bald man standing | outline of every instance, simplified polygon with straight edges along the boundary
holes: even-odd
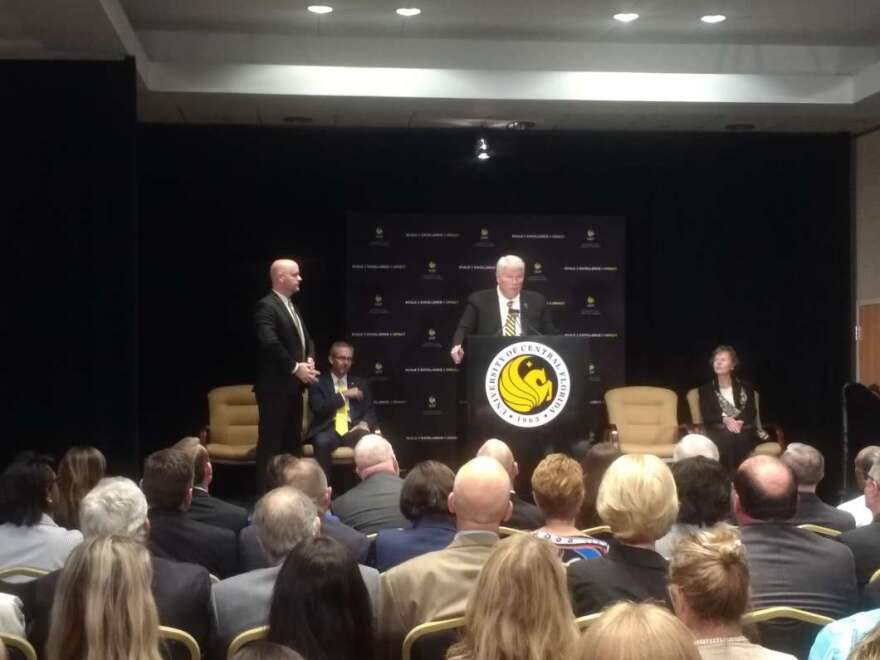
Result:
[[[263,493],[267,466],[273,455],[286,452],[300,454],[302,439],[303,389],[316,381],[319,374],[314,365],[314,347],[301,314],[292,301],[291,296],[299,291],[302,280],[298,263],[288,259],[280,259],[273,262],[270,269],[272,291],[257,303],[254,314],[259,351],[257,378],[254,388],[259,412],[258,439],[256,458],[259,489]]]

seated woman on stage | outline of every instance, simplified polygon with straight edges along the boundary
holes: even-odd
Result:
[[[737,378],[734,372],[738,364],[738,356],[732,346],[722,345],[713,350],[711,362],[714,374],[712,380],[699,388],[700,409],[706,429],[706,433],[719,449],[721,463],[732,476],[741,462],[747,458],[758,442],[758,431],[756,425],[757,411],[754,390],[750,384]]]

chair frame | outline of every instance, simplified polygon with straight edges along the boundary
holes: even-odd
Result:
[[[411,629],[407,634],[403,642],[402,649],[402,660],[411,660],[412,647],[418,639],[428,634],[461,628],[465,625],[465,616],[455,618],[428,622],[419,625]]]
[[[599,534],[611,534],[612,531],[609,525],[600,525],[588,528],[580,531],[583,535],[592,536]]]
[[[245,645],[252,642],[266,639],[269,629],[269,625],[264,625],[246,630],[236,636],[229,644],[227,652],[227,659],[229,660]]]
[[[504,526],[499,526],[498,531],[500,537],[505,537],[515,535],[528,534],[529,532],[522,530],[510,527]]]
[[[797,524],[797,527],[829,538],[836,538],[841,536],[842,532],[836,529],[810,523]]]
[[[201,652],[198,644],[194,637],[185,631],[180,629],[167,626],[159,626],[159,635],[161,639],[174,641],[180,643],[188,650],[191,660],[201,660]]]
[[[880,579],[880,568],[878,568],[872,575],[869,580],[869,584],[874,582],[878,579]]]
[[[602,612],[598,612],[579,617],[576,620],[576,624],[579,631],[582,632],[584,631],[594,622],[602,615]]]
[[[815,625],[826,625],[833,622],[833,618],[813,612],[797,608],[785,606],[775,606],[752,611],[745,614],[741,620],[745,623],[760,623],[780,619],[791,619],[804,622]]]
[[[37,654],[35,649],[31,643],[26,638],[16,635],[0,632],[0,638],[6,647],[15,649],[21,653],[25,658],[25,660],[37,660]]]
[[[3,580],[9,577],[22,577],[39,578],[49,574],[48,570],[38,568],[29,566],[11,566],[0,569],[0,580]]]

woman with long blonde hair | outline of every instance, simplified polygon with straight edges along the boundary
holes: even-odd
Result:
[[[159,621],[151,590],[152,570],[149,553],[143,544],[131,538],[119,536],[106,536],[87,539],[71,553],[60,576],[51,612],[47,652],[47,660],[162,660],[159,651]]]
[[[554,545],[530,535],[514,535],[499,541],[482,569],[468,601],[462,640],[451,647],[447,653],[447,660],[551,660],[568,657],[576,638],[575,622],[568,594],[564,569]]]
[[[95,447],[78,445],[69,448],[64,455],[59,464],[58,473],[58,481],[59,499],[55,506],[54,516],[56,523],[68,529],[79,529],[79,506],[84,496],[104,477],[106,469],[106,461],[104,455]]]

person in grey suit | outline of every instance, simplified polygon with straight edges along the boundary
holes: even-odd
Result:
[[[213,657],[225,657],[225,651],[230,641],[241,632],[267,623],[273,589],[282,564],[293,547],[304,539],[318,536],[321,524],[317,509],[309,497],[295,488],[284,486],[270,491],[259,500],[255,508],[254,521],[258,540],[270,562],[270,567],[252,571],[223,580],[213,585],[211,594],[212,614],[210,645]],[[380,605],[379,574],[375,569],[358,566],[374,608]]]
[[[857,605],[858,595],[853,555],[849,548],[838,542],[799,528],[791,522],[796,510],[798,493],[795,475],[789,467],[779,459],[759,454],[744,461],[737,471],[734,480],[733,501],[734,513],[746,551],[751,580],[753,607],[758,608],[777,606],[793,606],[837,619],[849,615]]]
[[[409,522],[400,511],[399,502],[403,481],[399,476],[399,467],[391,443],[376,434],[368,434],[359,440],[354,449],[354,458],[356,471],[362,482],[332,501],[332,510],[344,523],[365,534],[377,532],[383,529],[389,529],[409,527]]]
[[[855,520],[852,514],[838,509],[823,502],[816,493],[817,484],[824,478],[825,464],[823,455],[814,447],[801,443],[790,443],[781,457],[782,461],[791,468],[797,480],[798,493],[797,510],[790,522],[794,524],[802,524],[809,523],[844,532],[855,529]]]
[[[873,522],[842,534],[838,539],[853,551],[856,568],[857,579],[860,589],[866,590],[872,576],[880,567],[880,524],[876,517],[880,512],[880,459],[868,469],[864,482],[864,502],[875,518]],[[875,581],[871,588],[865,595],[863,605],[871,607],[877,607],[876,593],[879,582]]]

